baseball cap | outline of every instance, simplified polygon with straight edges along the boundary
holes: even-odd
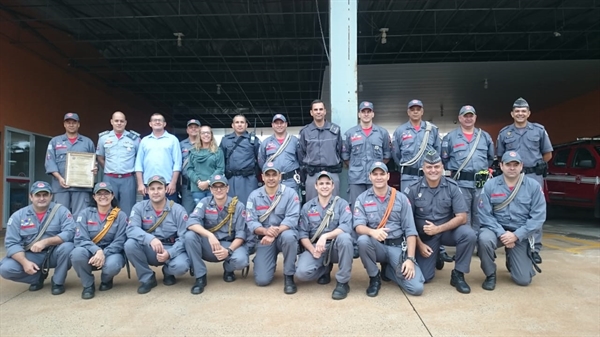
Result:
[[[408,109],[409,109],[413,106],[418,106],[423,107],[423,103],[419,100],[416,99],[412,100],[408,103]]]
[[[469,105],[466,105],[462,107],[459,112],[459,116],[460,116],[464,115],[468,113],[472,113],[472,114],[476,115],[476,112],[474,107]]]
[[[148,179],[147,185],[149,186],[150,185],[154,182],[158,182],[162,184],[163,185],[167,185],[166,180],[164,177],[157,175],[155,175]]]
[[[329,172],[325,171],[320,171],[317,176],[317,180],[324,176],[328,177],[329,179],[333,181],[332,175]]]
[[[187,122],[187,126],[190,126],[191,124],[195,124],[199,126],[201,126],[201,124],[199,120],[195,119],[191,119]]]
[[[273,162],[267,162],[263,167],[262,172],[265,173],[268,171],[273,170],[277,172],[278,173],[280,173],[280,170],[275,166]]]
[[[369,171],[371,173],[376,169],[380,169],[387,173],[389,172],[388,169],[387,165],[385,163],[377,161],[378,162],[374,162]]]
[[[284,122],[287,122],[287,119],[281,114],[277,114],[273,116],[272,122],[275,122],[276,120],[280,120]]]
[[[64,115],[64,120],[68,120],[70,119],[72,120],[79,121],[79,117],[77,113],[75,113],[69,112]]]
[[[223,183],[224,185],[228,185],[228,181],[226,177],[224,175],[220,174],[216,174],[210,177],[210,186],[211,186],[217,183]]]
[[[366,101],[364,101],[360,103],[359,107],[359,111],[362,111],[364,109],[372,109],[370,110],[374,111],[374,108],[373,103]]]
[[[53,193],[50,184],[44,181],[36,181],[31,185],[30,192],[31,194],[35,194],[39,192],[45,191],[51,194]]]
[[[113,191],[112,186],[108,183],[104,182],[100,182],[95,185],[93,190],[93,194],[95,194],[101,190],[103,190],[113,193]]]
[[[435,164],[439,162],[441,162],[441,158],[437,151],[433,149],[432,149],[426,153],[425,154],[423,157],[424,163],[431,164]]]
[[[504,153],[502,157],[502,163],[516,162],[520,164],[522,161],[521,157],[517,152],[513,151],[509,151],[509,152]]]

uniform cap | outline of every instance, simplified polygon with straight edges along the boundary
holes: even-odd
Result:
[[[45,191],[51,194],[53,193],[50,184],[44,181],[37,181],[33,183],[30,189],[30,193],[33,194],[35,194],[39,192]]]
[[[517,152],[513,151],[509,151],[509,152],[504,153],[502,157],[502,163],[516,162],[520,164],[522,161],[521,157]]]
[[[280,170],[275,166],[273,162],[267,162],[263,167],[262,172],[265,173],[272,170],[278,172],[276,173],[280,173]]]
[[[421,100],[413,99],[415,100],[411,100],[408,104],[408,109],[409,109],[413,106],[418,106],[423,107],[423,102],[422,104]]]
[[[210,186],[212,186],[217,183],[221,183],[225,185],[228,185],[228,181],[226,177],[224,175],[220,174],[216,174],[210,177]]]
[[[287,120],[284,115],[280,114],[276,114],[276,116],[275,114],[272,120],[272,122],[275,122],[276,120],[280,120],[284,122],[287,122]]]
[[[437,164],[435,163],[441,162],[441,158],[437,151],[433,149],[431,149],[431,150],[425,153],[423,157],[424,163],[431,164]]]
[[[460,116],[464,115],[468,113],[472,113],[472,114],[476,115],[476,112],[474,107],[469,105],[466,105],[461,108],[459,112],[459,116]]]
[[[148,179],[147,185],[149,186],[150,185],[154,182],[158,182],[162,184],[163,185],[167,185],[166,179],[164,177],[157,175],[155,175]]]
[[[364,101],[360,103],[359,107],[359,111],[362,111],[364,109],[372,109],[370,110],[374,111],[374,107],[373,103],[366,101]]]
[[[371,173],[376,169],[380,169],[387,173],[389,172],[388,169],[387,165],[385,163],[377,161],[378,162],[374,162],[369,171]]]
[[[199,126],[201,126],[201,124],[199,120],[195,119],[191,119],[187,122],[187,126],[190,126],[191,124],[195,124]]]
[[[68,120],[70,119],[72,120],[79,121],[79,117],[77,113],[75,113],[69,112],[64,115],[64,120]]]
[[[104,182],[100,182],[95,185],[93,190],[93,194],[95,194],[101,190],[104,190],[110,192],[108,193],[113,193],[113,189],[111,185],[108,183]]]
[[[324,176],[328,177],[329,179],[333,181],[332,175],[329,172],[325,171],[320,171],[317,176],[317,180]]]
[[[516,108],[523,107],[528,108],[529,110],[529,105],[527,101],[524,99],[520,97],[513,103],[513,108],[518,107]]]

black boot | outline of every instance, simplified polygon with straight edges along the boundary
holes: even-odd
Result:
[[[284,275],[284,293],[287,294],[293,294],[297,292],[297,288],[294,281],[294,276],[292,275]]]
[[[166,286],[170,286],[176,284],[176,279],[174,275],[170,275],[165,272],[165,265],[164,267],[163,265],[162,270],[164,276],[163,283]]]
[[[195,295],[200,294],[203,292],[207,284],[207,281],[206,274],[196,279],[195,283],[191,289],[191,293]]]
[[[483,282],[482,287],[483,289],[491,291],[495,289],[496,281],[496,274],[495,272],[490,275],[486,277],[485,281]]]
[[[150,292],[152,288],[156,287],[157,286],[157,282],[156,277],[154,271],[153,274],[149,282],[143,283],[139,286],[137,290],[138,294],[144,294]]]
[[[447,253],[447,252],[443,251],[445,252],[440,253],[441,257],[442,258],[444,262],[452,262],[454,261],[454,257],[450,257]]]
[[[65,288],[64,285],[61,285],[54,283],[53,278],[51,281],[52,286],[51,291],[52,295],[59,295],[64,293],[65,292]]]
[[[350,290],[348,283],[343,283],[337,282],[337,284],[332,294],[332,299],[337,300],[345,299]]]
[[[461,272],[454,269],[451,273],[451,279],[450,284],[456,288],[458,292],[465,294],[469,294],[471,290],[469,286],[466,282],[464,278],[464,274]]]
[[[355,259],[359,258],[359,253],[358,246],[355,244],[353,247],[353,259]]]
[[[542,259],[539,253],[540,252],[533,252],[532,255],[533,260],[536,264],[540,264],[542,263]]]
[[[36,291],[41,290],[44,286],[44,282],[48,274],[46,274],[42,272],[40,272],[39,278],[37,282],[30,285],[29,290],[30,291]]]
[[[230,282],[234,282],[236,279],[236,277],[234,272],[230,272],[224,271],[223,278],[224,281],[229,283]]]
[[[435,266],[437,270],[442,270],[444,266],[445,263],[443,258],[442,258],[441,254],[438,254],[436,261],[436,266]]]
[[[107,282],[101,282],[99,289],[99,291],[106,291],[112,289],[113,285],[113,279],[112,279]]]
[[[369,277],[370,281],[369,280],[369,285],[366,291],[367,296],[372,297],[376,297],[381,287],[381,279],[380,272],[378,272],[376,276],[372,277]]]
[[[92,286],[88,287],[84,287],[81,295],[82,299],[92,299],[95,295],[95,286],[93,283]]]
[[[386,268],[389,267],[388,263],[381,263],[381,272],[380,270],[381,279],[386,282],[390,282],[392,280],[386,276]]]
[[[322,285],[329,284],[331,281],[331,272],[333,267],[333,263],[330,263],[325,274],[322,275],[317,281],[317,283]]]

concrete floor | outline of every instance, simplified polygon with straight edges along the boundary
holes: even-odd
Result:
[[[274,284],[263,288],[255,286],[251,277],[228,284],[222,281],[222,267],[216,264],[209,264],[208,285],[204,293],[195,297],[188,292],[194,281],[189,276],[181,277],[173,287],[163,287],[158,267],[159,286],[146,295],[138,295],[136,291],[138,284],[134,275],[128,280],[124,269],[115,280],[115,287],[109,292],[97,292],[93,300],[81,300],[81,286],[74,270],[69,271],[66,294],[51,296],[49,280],[41,291],[29,293],[27,285],[0,280],[0,336],[62,335],[83,336],[126,336],[177,335],[198,336],[221,335],[281,335],[292,336],[343,335],[430,336],[459,335],[482,336],[600,336],[600,228],[595,220],[583,221],[570,226],[570,233],[564,233],[567,220],[551,220],[545,230],[546,248],[543,252],[542,274],[538,274],[530,287],[520,287],[512,283],[504,265],[504,251],[499,249],[497,290],[489,292],[481,288],[484,277],[476,257],[471,261],[472,272],[466,277],[473,293],[463,296],[448,284],[453,264],[448,264],[425,289],[422,297],[406,297],[398,287],[385,282],[377,298],[370,298],[365,295],[368,278],[359,259],[355,261],[348,299],[333,302],[330,297],[336,281],[324,286],[313,283],[298,283],[298,294],[284,295],[281,259]],[[586,239],[577,238],[578,231],[585,232]]]

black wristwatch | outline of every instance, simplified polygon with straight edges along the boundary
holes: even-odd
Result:
[[[407,257],[407,260],[409,260],[413,262],[415,264],[417,264],[417,262],[415,258],[416,257]]]
[[[227,248],[228,254],[228,256],[231,256],[233,254],[233,250],[232,250],[229,248]]]

